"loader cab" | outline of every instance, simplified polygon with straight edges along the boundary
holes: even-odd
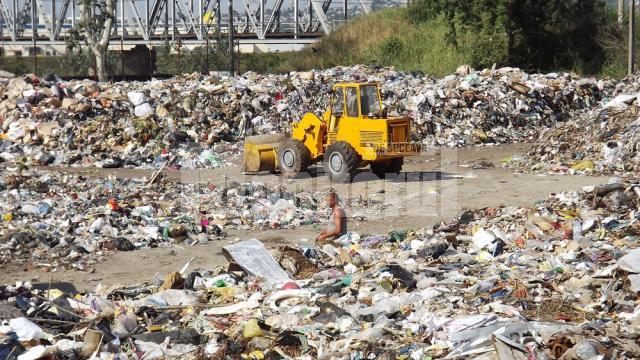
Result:
[[[383,114],[379,83],[343,83],[334,85],[332,93],[330,113],[329,131],[337,131],[341,122],[351,120],[380,118],[384,117]]]
[[[381,98],[379,84],[362,84],[359,88],[360,110],[361,117],[366,118],[379,118],[384,117]]]

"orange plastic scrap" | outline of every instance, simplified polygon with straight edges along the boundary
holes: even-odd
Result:
[[[111,198],[108,201],[108,205],[112,212],[113,211],[118,211],[121,209],[119,205],[115,199]]]
[[[520,285],[513,291],[512,296],[513,298],[520,299],[528,299],[529,297],[528,291],[527,291],[526,287]]]

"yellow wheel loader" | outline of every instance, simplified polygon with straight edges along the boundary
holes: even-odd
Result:
[[[396,173],[401,171],[405,157],[419,154],[421,145],[411,142],[411,134],[410,119],[405,117],[387,117],[386,110],[382,108],[382,104],[379,83],[340,83],[333,86],[329,109],[320,117],[308,112],[299,121],[292,124],[292,131],[290,139],[281,134],[253,136],[245,138],[244,157],[244,168],[245,172],[274,171],[279,170],[283,176],[293,178],[313,164],[322,161],[325,172],[332,182],[351,182],[359,167],[370,165],[372,172],[381,177],[386,173]]]

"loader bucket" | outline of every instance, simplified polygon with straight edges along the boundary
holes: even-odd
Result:
[[[285,135],[281,134],[273,134],[271,135],[262,135],[246,137],[244,145],[244,171],[247,172],[274,171],[277,169],[277,148],[280,142],[286,139]]]

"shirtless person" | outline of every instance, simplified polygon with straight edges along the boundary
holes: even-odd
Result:
[[[339,200],[338,195],[334,192],[330,192],[327,197],[327,201],[328,205],[331,209],[331,214],[329,218],[326,230],[321,232],[316,238],[316,243],[322,243],[328,239],[336,239],[347,233],[347,220],[345,211],[339,206]]]

